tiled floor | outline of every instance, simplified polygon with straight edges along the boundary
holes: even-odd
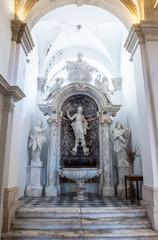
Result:
[[[74,194],[66,194],[56,197],[23,197],[19,200],[21,200],[21,207],[37,207],[51,208],[54,207],[101,207],[115,207],[130,206],[131,204],[130,200],[120,199],[116,197],[103,197],[96,194],[92,194],[88,193],[90,194],[86,194],[86,200],[78,200],[74,199]],[[134,204],[134,205],[139,205],[139,201],[135,201]]]

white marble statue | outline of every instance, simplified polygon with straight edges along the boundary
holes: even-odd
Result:
[[[123,150],[124,151],[123,147],[127,147],[126,146],[130,138],[130,131],[128,129],[124,129],[121,123],[119,122],[121,121],[117,121],[116,124],[115,128],[113,129],[112,134],[114,142],[114,150],[115,152],[119,152]]]
[[[32,147],[32,154],[31,165],[34,166],[41,166],[42,164],[41,160],[40,159],[41,151],[43,143],[46,142],[45,131],[46,128],[42,128],[43,122],[41,121],[40,120],[35,128],[34,126],[34,132],[33,136],[31,133],[29,143],[29,147]]]
[[[109,87],[109,80],[105,76],[101,78],[101,73],[100,76],[99,74],[95,80],[95,83],[98,88],[102,91],[106,98],[108,103],[111,103],[110,95],[112,94],[113,96],[114,92],[115,91],[110,90]]]
[[[94,71],[98,70],[97,69],[89,65],[86,61],[81,58],[83,58],[83,54],[82,53],[78,53],[77,56],[78,57],[77,61],[66,61],[66,69],[68,73],[68,81],[72,82],[87,81],[85,82],[91,81],[92,77],[91,75]]]
[[[130,138],[130,133],[129,129],[124,129],[119,120],[118,122],[117,120],[116,125],[112,132],[112,136],[114,141],[114,151],[116,152],[117,160],[117,164],[116,166],[118,179],[116,187],[117,191],[117,195],[122,198],[126,197],[125,196],[125,192],[124,177],[125,175],[129,175],[129,168],[130,168],[129,164],[126,159],[126,153],[124,149],[122,148],[126,147]]]
[[[64,80],[63,78],[57,78],[56,77],[55,82],[52,87],[47,86],[47,90],[49,90],[50,91],[47,97],[45,97],[47,98],[42,101],[49,101],[54,97],[54,93],[61,88],[61,86]]]
[[[89,154],[89,150],[90,149],[86,148],[85,136],[87,132],[87,129],[91,129],[88,127],[88,123],[82,113],[83,111],[83,109],[80,105],[77,109],[77,113],[72,116],[72,118],[69,114],[69,111],[67,111],[67,115],[70,120],[73,121],[72,123],[71,125],[73,129],[75,136],[75,145],[73,149],[72,148],[72,152],[76,153],[77,152],[77,148],[79,139],[81,140],[83,148],[83,152],[87,155]],[[72,120],[76,120],[74,121]]]

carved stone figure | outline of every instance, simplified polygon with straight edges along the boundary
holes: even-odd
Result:
[[[41,160],[40,159],[41,151],[43,143],[46,142],[45,131],[46,128],[42,128],[43,122],[41,121],[40,120],[35,128],[34,126],[34,132],[33,136],[31,133],[29,143],[29,147],[32,147],[32,154],[31,165],[36,166],[41,166],[42,164]]]
[[[80,139],[82,143],[83,149],[84,154],[88,155],[89,151],[88,147],[87,149],[86,147],[85,136],[87,132],[87,129],[89,129],[88,124],[88,123],[82,113],[83,111],[83,109],[80,105],[77,109],[77,113],[72,116],[72,118],[69,114],[69,111],[67,111],[67,115],[70,120],[73,121],[71,125],[73,129],[75,136],[75,145],[73,149],[71,150],[75,153],[77,152],[77,148],[79,139]],[[75,121],[72,120],[76,119],[75,120]]]
[[[118,120],[116,123],[115,129],[114,127],[112,134],[114,142],[114,151],[116,152],[117,158],[117,167],[116,165],[117,173],[117,185],[116,187],[117,191],[117,195],[122,198],[123,197],[124,199],[125,195],[125,190],[124,179],[124,175],[129,175],[129,164],[126,159],[126,153],[123,147],[126,147],[130,138],[130,132],[128,129],[124,129],[122,125]]]
[[[117,153],[123,150],[124,151],[123,147],[127,147],[126,146],[130,138],[130,131],[128,129],[124,129],[121,123],[119,122],[121,121],[117,121],[116,124],[116,125],[112,132],[112,136],[114,141],[114,151]]]
[[[72,82],[87,81],[91,81],[92,77],[91,75],[94,71],[98,70],[97,69],[91,66],[85,61],[81,58],[83,58],[83,54],[82,53],[78,53],[77,55],[78,57],[77,61],[66,61],[66,69],[68,73],[68,81]]]
[[[64,80],[63,78],[56,78],[55,81],[54,85],[51,87],[47,86],[47,90],[49,90],[50,91],[47,97],[45,97],[47,98],[42,101],[49,101],[53,98],[56,91],[60,89],[62,84]]]
[[[111,103],[110,94],[113,94],[114,92],[115,91],[111,91],[109,88],[109,82],[107,78],[106,76],[105,78],[105,76],[101,78],[101,74],[100,76],[99,74],[95,80],[95,83],[100,90],[102,91],[106,98],[108,103]]]

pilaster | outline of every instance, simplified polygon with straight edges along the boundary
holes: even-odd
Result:
[[[49,139],[48,152],[47,171],[47,184],[44,190],[45,196],[57,196],[57,170],[58,152],[58,147],[59,149],[58,142],[58,121],[56,117],[55,118],[51,117],[52,118],[48,119],[49,129]]]
[[[7,190],[8,178],[9,171],[10,157],[11,144],[12,132],[13,117],[14,111],[14,102],[18,102],[20,100],[25,96],[24,94],[19,87],[15,86],[10,86],[6,80],[0,75],[0,92],[1,96],[0,105],[1,110],[0,113],[1,114],[0,119],[0,147],[1,145],[0,158],[1,162],[0,163],[0,190],[1,188],[0,195],[0,212],[2,213],[3,193],[3,189],[6,188]],[[12,207],[14,208],[11,207],[11,215],[10,214],[9,210],[7,210],[9,219],[7,221],[6,213],[5,216],[4,215],[5,219],[4,218],[5,223],[7,222],[5,229],[9,229],[11,221],[10,220],[10,216],[12,215],[13,216],[14,214],[12,210],[16,208]],[[0,217],[0,229],[1,231],[2,223],[2,215]]]
[[[148,41],[158,41],[158,21],[154,20],[153,21],[141,20],[139,24],[133,24],[129,33],[126,41],[124,47],[125,45],[126,50],[130,53],[132,58],[134,54],[137,49],[137,48],[140,44],[144,44]]]
[[[103,182],[102,191],[102,195],[105,196],[114,196],[115,192],[115,190],[112,181],[112,158],[110,148],[110,127],[113,121],[110,119],[109,115],[103,112],[101,119],[101,156],[102,180],[102,184]]]
[[[157,65],[158,59],[158,20],[143,20],[138,24],[133,25],[129,34],[126,41],[125,46],[126,50],[131,53],[132,60],[133,60],[135,75],[137,96],[138,114],[140,126],[139,125],[140,135],[141,153],[142,159],[143,175],[144,183],[143,192],[147,194],[143,194],[143,201],[147,203],[146,206],[148,215],[151,220],[153,228],[157,230],[158,228],[158,223],[155,212],[158,206],[158,203],[155,201],[154,205],[150,205],[146,195],[150,192],[146,189],[151,187],[153,199],[157,194],[155,190],[158,188],[158,148],[157,150],[158,142],[158,110],[157,106],[158,98],[157,91],[158,93],[158,83],[157,79],[158,73],[158,69]]]

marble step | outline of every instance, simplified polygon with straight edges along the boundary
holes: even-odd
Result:
[[[55,230],[47,230],[43,231],[41,230],[23,230],[11,231],[2,235],[2,240],[10,240],[14,239],[19,240],[31,240],[40,239],[44,240],[47,239],[51,239],[55,240],[62,239],[77,240],[75,239],[82,240],[109,240],[107,239],[116,240],[158,240],[158,232],[148,229],[132,229],[124,230],[118,229],[116,230],[98,230],[100,231],[94,230],[77,230],[73,231],[59,230],[61,231]]]
[[[127,217],[146,217],[146,209],[145,209],[140,206],[135,206],[133,207],[112,207],[84,208],[80,207],[76,208],[47,208],[41,208],[37,207],[33,208],[20,208],[18,209],[16,214],[16,218],[106,218]]]
[[[110,218],[107,218],[103,219],[15,219],[12,223],[12,229],[18,230],[27,229],[33,230],[37,229],[44,230],[53,230],[57,229],[70,230],[79,229],[77,230],[83,229],[81,230],[88,229],[95,229],[99,230],[104,229],[143,229],[150,228],[150,224],[147,218],[134,218],[136,219],[130,218],[114,218],[116,219]]]

